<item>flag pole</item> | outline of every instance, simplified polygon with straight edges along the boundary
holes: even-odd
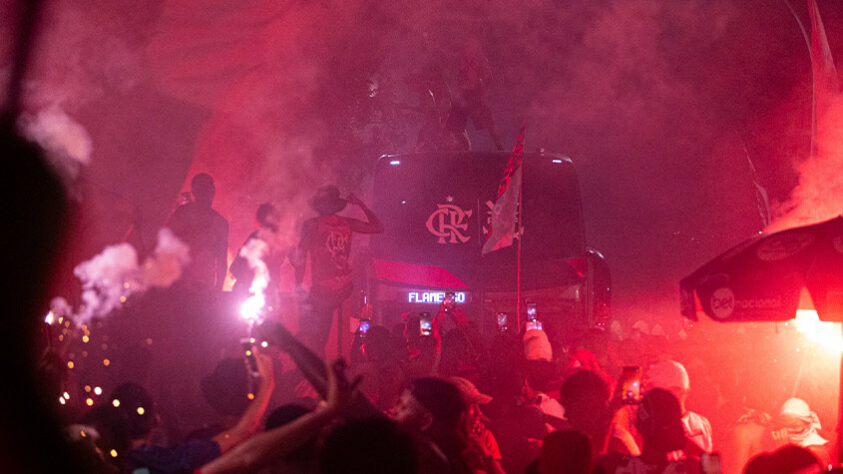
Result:
[[[518,211],[516,223],[516,234],[518,237],[516,270],[516,296],[517,300],[516,305],[516,317],[517,331],[520,335],[521,325],[520,317],[521,315],[521,275],[522,253],[522,236],[521,229],[523,228],[522,223],[522,215],[523,192],[524,188],[523,184],[524,174],[524,170],[526,159],[522,158],[521,165],[521,184],[518,195]]]

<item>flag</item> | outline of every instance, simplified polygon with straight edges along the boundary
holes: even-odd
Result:
[[[822,21],[815,0],[808,0],[811,24],[811,57],[814,95],[813,100],[812,149],[812,155],[816,155],[818,151],[822,153],[818,148],[826,145],[824,135],[828,132],[830,124],[825,119],[833,99],[839,90],[838,78]]]
[[[521,195],[522,181],[522,163],[524,151],[524,142],[526,123],[521,124],[520,132],[515,145],[508,161],[507,167],[498,189],[491,218],[491,222],[488,239],[484,244],[482,250],[483,255],[496,250],[510,246],[517,235],[518,217],[518,208]]]

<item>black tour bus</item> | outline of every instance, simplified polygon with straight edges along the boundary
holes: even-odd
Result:
[[[557,332],[599,326],[608,320],[611,288],[609,271],[602,254],[586,246],[581,200],[573,161],[565,156],[540,152],[524,154],[523,177],[521,275],[522,301],[520,318],[516,318],[516,278],[517,244],[482,256],[481,250],[488,234],[491,212],[500,180],[506,167],[510,153],[490,152],[436,152],[382,156],[378,161],[374,177],[373,209],[385,224],[385,233],[371,237],[370,246],[371,264],[367,271],[367,284],[376,323],[390,326],[400,321],[400,314],[407,312],[436,312],[446,293],[453,292],[456,301],[485,333],[499,330],[498,321],[506,314],[508,330],[513,330],[518,319],[524,327],[527,303],[535,303],[537,317],[554,340]]]

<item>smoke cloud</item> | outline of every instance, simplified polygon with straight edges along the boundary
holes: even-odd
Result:
[[[798,184],[793,190],[789,199],[776,208],[777,217],[768,230],[772,231],[819,222],[843,215],[843,130],[840,126],[843,122],[843,95],[837,95],[833,100],[829,109],[823,115],[823,120],[818,120],[822,127],[817,134],[824,139],[818,143],[817,154],[795,165],[799,175]]]
[[[78,323],[85,323],[94,317],[103,317],[115,310],[131,296],[145,291],[151,287],[168,287],[180,277],[182,268],[189,262],[189,248],[168,229],[159,229],[157,246],[152,254],[139,266],[137,252],[128,242],[106,247],[102,252],[91,259],[80,264],[74,269],[74,273],[82,283],[83,291],[81,296],[82,302],[81,308],[74,316]]]
[[[32,115],[24,115],[20,120],[19,126],[27,137],[40,145],[46,152],[48,158],[56,171],[64,179],[67,185],[73,183],[79,175],[81,167],[91,162],[92,142],[90,135],[80,123],[72,118],[58,106],[52,106]]]

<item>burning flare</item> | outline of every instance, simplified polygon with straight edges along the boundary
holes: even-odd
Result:
[[[843,336],[841,336],[841,323],[824,322],[820,321],[816,311],[809,309],[799,309],[796,314],[796,318],[793,321],[797,331],[810,341],[830,352],[837,354],[843,353]]]
[[[240,256],[246,259],[254,275],[249,291],[251,295],[241,306],[241,316],[246,320],[250,322],[255,322],[259,321],[262,310],[266,303],[264,294],[269,282],[269,272],[263,258],[269,251],[269,247],[267,243],[259,239],[252,239],[240,250]]]

